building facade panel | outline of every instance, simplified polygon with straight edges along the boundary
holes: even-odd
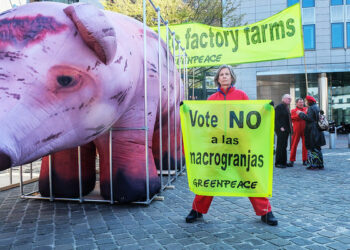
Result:
[[[239,86],[244,90],[249,91],[249,98],[266,99],[270,99],[279,102],[282,95],[286,93],[290,93],[292,97],[305,97],[306,94],[312,94],[317,100],[321,93],[328,93],[327,102],[318,99],[321,107],[324,107],[326,113],[331,120],[335,120],[337,124],[344,122],[350,123],[350,1],[345,1],[340,5],[332,5],[331,0],[316,0],[313,7],[312,1],[304,2],[304,8],[302,8],[304,31],[305,48],[311,48],[305,50],[305,58],[297,58],[285,60],[239,65],[235,66],[238,77],[245,83]],[[238,9],[238,13],[245,14],[245,10],[250,14],[243,18],[243,23],[252,23],[260,21],[285,9],[290,3],[299,1],[277,0],[246,0],[241,2],[241,8]],[[319,85],[320,79],[325,80],[321,76],[327,78],[327,91],[324,86]],[[223,26],[230,26],[229,23],[224,23]],[[307,72],[307,83],[305,71]],[[255,87],[256,91],[251,90]]]

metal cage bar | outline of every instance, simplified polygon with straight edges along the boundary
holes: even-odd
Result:
[[[53,196],[53,192],[52,177],[52,157],[50,153],[49,158],[49,185],[50,197],[50,201],[53,201],[54,200]]]
[[[146,166],[145,164],[146,178],[146,188],[147,202],[148,202],[150,198],[149,191],[150,189],[149,184],[150,186],[149,179],[149,172],[148,151],[148,108],[147,104],[148,94],[147,89],[148,85],[147,78],[147,40],[146,27],[147,29],[146,20],[146,0],[143,0],[143,30],[144,58],[144,109],[144,125],[147,129],[145,131],[145,160]]]
[[[83,201],[82,183],[82,173],[81,156],[81,148],[79,145],[78,150],[78,166],[79,182],[79,200],[81,204]]]
[[[159,159],[160,179],[161,187],[160,192],[162,192],[163,188],[163,146],[162,141],[163,137],[162,136],[162,67],[161,52],[160,54],[161,48],[161,39],[160,32],[161,34],[160,28],[161,20],[160,9],[158,6],[156,9],[157,14],[158,42],[158,69],[159,89]]]
[[[24,195],[23,182],[22,167],[22,165],[20,165],[20,191],[21,195]]]
[[[169,31],[168,20],[166,23],[166,36],[167,56],[167,121],[168,129],[167,127],[168,133],[168,149],[167,153],[168,159],[168,185],[172,184],[171,183],[171,161],[170,163],[171,157],[170,158],[171,151],[171,144],[170,135],[171,131],[170,126],[171,122],[170,115],[170,57],[169,52],[170,54],[169,47],[169,34],[171,34]]]
[[[177,177],[177,135],[177,112],[177,97],[176,80],[177,82],[176,75],[177,70],[176,65],[176,47],[175,42],[177,42],[175,38],[175,32],[172,32],[173,38],[173,49],[174,67],[173,73],[174,75],[174,139],[175,137],[174,144],[174,166],[175,176],[174,178],[176,181]]]
[[[114,194],[113,185],[113,160],[112,156],[113,148],[112,143],[113,135],[113,131],[111,128],[109,131],[109,163],[110,181],[110,204],[114,204],[114,200],[113,198]]]

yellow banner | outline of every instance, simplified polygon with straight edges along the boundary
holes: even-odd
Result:
[[[170,29],[175,32],[176,38],[181,42],[181,46],[186,49],[188,57],[188,67],[200,67],[213,66],[225,64],[238,64],[265,61],[285,59],[289,58],[302,57],[304,53],[302,29],[300,4],[298,3],[268,18],[256,23],[244,26],[227,28],[211,26],[197,23],[170,25]],[[166,42],[166,29],[163,25],[161,28],[161,36]],[[173,51],[173,40],[169,37],[169,43],[170,51]],[[178,50],[178,45],[176,42],[176,50]],[[175,52],[176,56],[179,53]]]
[[[270,105],[268,100],[257,100],[253,101],[184,101],[180,108],[181,124],[182,128],[189,187],[195,194],[213,196],[232,196],[265,197],[272,196],[273,162],[274,122],[274,108]]]

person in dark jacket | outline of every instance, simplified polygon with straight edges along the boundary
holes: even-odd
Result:
[[[291,116],[289,108],[289,104],[291,103],[291,97],[289,94],[285,94],[282,98],[282,102],[276,106],[275,111],[275,132],[277,136],[276,156],[275,159],[275,167],[280,168],[291,167],[293,166],[287,163],[287,151],[288,137],[292,130]]]
[[[323,157],[321,147],[326,144],[325,137],[322,131],[318,127],[319,114],[320,110],[317,104],[315,99],[311,96],[306,96],[306,102],[309,107],[306,115],[304,112],[296,111],[300,118],[306,121],[305,133],[305,145],[308,151],[308,165],[307,169],[309,170],[324,169]]]

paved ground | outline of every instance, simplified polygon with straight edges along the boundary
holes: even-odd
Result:
[[[149,206],[132,205],[80,204],[72,202],[54,202],[34,200],[24,200],[19,198],[19,188],[0,192],[0,249],[74,249],[192,249],[342,249],[350,249],[350,150],[346,147],[348,142],[343,142],[344,147],[335,149],[324,148],[325,171],[307,171],[301,164],[300,151],[294,168],[274,169],[274,187],[271,201],[275,215],[279,220],[278,227],[271,227],[261,223],[260,218],[255,215],[247,198],[236,198],[216,197],[209,212],[202,221],[187,225],[183,218],[189,213],[194,195],[188,189],[186,176],[181,176],[175,183],[176,188],[163,193],[165,201],[155,201]],[[36,189],[36,184],[25,185],[26,192]]]

